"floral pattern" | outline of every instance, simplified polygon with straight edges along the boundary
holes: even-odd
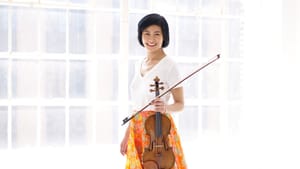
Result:
[[[143,111],[136,116],[132,119],[129,128],[130,126],[130,131],[128,143],[127,152],[126,169],[143,169],[142,164],[142,156],[144,149],[144,148],[148,146],[150,141],[149,140],[145,130],[144,127],[145,120],[151,115],[155,114],[154,113],[153,111]],[[169,138],[169,144],[173,149],[173,150],[175,157],[175,164],[173,168],[171,169],[187,169],[181,144],[179,136],[172,117],[170,114],[166,114],[169,119],[170,119],[171,123],[171,128]]]

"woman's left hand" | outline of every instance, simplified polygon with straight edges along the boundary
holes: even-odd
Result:
[[[165,102],[161,99],[159,98],[154,99],[151,103],[151,105],[153,105],[155,113],[156,112],[166,113],[166,106]]]

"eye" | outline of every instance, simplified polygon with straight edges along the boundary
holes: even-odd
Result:
[[[151,34],[148,32],[143,32],[143,35],[147,35],[147,36]]]

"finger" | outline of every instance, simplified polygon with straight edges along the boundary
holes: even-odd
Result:
[[[123,156],[126,154],[127,150],[125,149],[123,149],[121,153]]]
[[[123,156],[125,154],[123,149],[121,149],[120,152]]]
[[[123,152],[122,145],[121,143],[120,150],[120,152],[123,156]]]
[[[123,156],[124,154],[124,149],[123,146],[124,148],[123,144],[123,142],[120,146],[120,152]]]
[[[123,155],[125,155],[127,151],[127,146],[124,145],[126,144],[122,144],[120,149],[120,153]]]
[[[155,100],[151,103],[156,106],[160,106],[164,105],[164,102],[160,100]]]

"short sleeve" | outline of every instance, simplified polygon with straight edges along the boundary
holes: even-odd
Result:
[[[171,61],[172,64],[170,64],[170,69],[168,75],[168,82],[170,87],[174,86],[176,84],[181,80],[182,80],[181,77],[180,71],[179,71],[178,67],[174,61]],[[182,87],[182,84],[178,84],[179,85],[174,88]]]

